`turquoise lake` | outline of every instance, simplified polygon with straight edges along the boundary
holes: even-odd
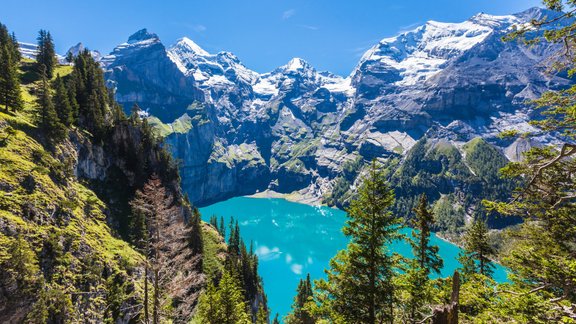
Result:
[[[289,313],[298,281],[309,273],[312,279],[325,277],[323,270],[327,267],[330,259],[341,249],[345,248],[348,241],[341,231],[347,217],[344,211],[322,206],[312,206],[275,198],[259,198],[237,197],[199,209],[203,219],[208,222],[211,215],[223,216],[227,224],[232,215],[239,223],[242,237],[248,246],[251,240],[259,259],[259,272],[264,282],[264,287],[268,297],[268,304],[271,309],[272,318],[278,312],[281,317]],[[451,275],[460,265],[456,259],[460,248],[433,235],[431,239],[432,244],[439,246],[441,256],[444,260],[443,277]],[[406,242],[393,243],[390,249],[407,257],[412,257],[411,248]],[[506,273],[503,267],[497,264],[494,279],[499,282],[506,281]],[[409,229],[404,229],[405,234],[411,233]]]

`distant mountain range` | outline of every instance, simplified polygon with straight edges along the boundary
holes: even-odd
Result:
[[[167,49],[157,36],[143,28],[101,59],[110,86],[115,88],[117,99],[128,112],[135,102],[149,114],[150,120],[159,130],[181,165],[182,183],[192,202],[200,206],[238,195],[250,194],[267,189],[288,193],[296,191],[304,197],[345,205],[345,195],[334,196],[335,185],[343,179],[343,169],[357,161],[368,161],[376,157],[388,165],[393,160],[400,161],[391,168],[391,175],[399,176],[415,145],[424,143],[429,151],[452,146],[466,165],[471,165],[466,156],[466,143],[479,137],[505,159],[518,161],[522,152],[532,146],[556,141],[553,137],[542,135],[533,139],[503,140],[496,135],[508,129],[539,133],[528,121],[537,117],[526,101],[537,97],[545,91],[565,88],[574,82],[562,74],[552,74],[547,71],[547,59],[559,50],[558,46],[544,43],[528,47],[519,42],[503,42],[501,38],[514,28],[528,23],[533,19],[557,16],[556,12],[533,8],[517,14],[505,16],[479,14],[462,23],[446,23],[430,21],[415,29],[381,41],[366,52],[350,75],[346,77],[318,71],[304,60],[296,58],[271,72],[260,74],[247,68],[234,54],[227,52],[209,53],[186,37]],[[456,196],[467,187],[448,181],[448,188],[437,188],[436,199],[448,194]],[[353,187],[362,168],[363,163],[348,181]],[[466,214],[476,202],[460,201]],[[470,177],[479,179],[472,169]]]

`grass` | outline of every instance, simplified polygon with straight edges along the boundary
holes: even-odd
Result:
[[[227,247],[222,236],[218,233],[214,227],[204,222],[202,225],[203,249],[203,271],[210,279],[222,272],[224,268],[225,254],[227,250]]]
[[[24,110],[13,114],[0,111],[0,139],[6,139],[0,141],[0,243],[10,241],[14,235],[24,235],[35,253],[39,253],[51,232],[69,243],[62,261],[72,266],[65,268],[63,276],[83,276],[82,266],[76,266],[85,264],[87,256],[97,259],[115,272],[125,272],[141,263],[144,258],[127,243],[115,237],[106,222],[105,205],[95,194],[75,178],[66,176],[64,164],[54,157],[66,152],[72,152],[76,149],[72,143],[65,143],[56,148],[53,154],[43,146],[41,136],[34,123],[35,101],[34,89],[37,81],[28,79],[21,89],[25,104]],[[32,62],[24,62],[22,68],[22,77],[31,77]],[[61,76],[71,73],[72,66],[59,66],[56,70]],[[9,137],[8,127],[15,130]]]
[[[165,137],[173,133],[184,134],[189,132],[193,127],[192,123],[192,119],[186,114],[168,124],[164,123],[156,117],[152,116],[147,118],[147,119],[150,124],[160,137]]]

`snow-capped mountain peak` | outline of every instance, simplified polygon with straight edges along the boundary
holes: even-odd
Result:
[[[38,53],[38,48],[37,44],[28,43],[22,42],[18,42],[19,46],[19,50],[21,54],[24,58],[32,59],[35,60]],[[67,63],[64,56],[57,54],[56,55],[57,61],[61,64],[67,64]]]
[[[493,28],[500,28],[510,26],[516,24],[523,23],[518,17],[511,15],[499,16],[491,15],[484,13],[479,13],[470,18],[469,21],[479,25],[487,26]]]
[[[515,15],[497,16],[480,13],[463,22],[457,23],[449,23],[433,21],[429,21],[417,28],[394,37],[384,39],[365,53],[353,75],[357,73],[359,68],[363,67],[383,71],[388,74],[388,79],[398,85],[413,85],[426,80],[443,69],[446,63],[482,42],[495,32],[501,32],[508,29],[512,26],[523,22]]]
[[[292,59],[291,59],[285,67],[286,67],[286,70],[291,71],[295,71],[302,70],[306,68],[310,68],[310,66],[307,62],[300,58],[294,58]]]
[[[83,43],[81,42],[80,42],[75,45],[69,48],[70,49],[66,52],[66,56],[70,53],[71,55],[75,57],[77,56],[86,49]],[[102,57],[101,53],[97,51],[90,51],[91,56],[97,61],[101,61]]]
[[[19,43],[19,50],[23,57],[30,59],[35,59],[37,54],[38,54],[38,46],[35,44],[20,42]]]
[[[143,42],[158,41],[159,41],[159,37],[154,33],[150,33],[146,28],[144,28],[131,35],[128,39],[127,43],[130,44],[134,44]]]
[[[257,80],[259,76],[256,72],[250,70],[245,67],[236,56],[229,52],[220,52],[217,54],[210,54],[199,46],[189,38],[183,37],[175,44],[168,49],[168,56],[185,75],[193,76],[195,80],[202,87],[208,87],[221,86],[228,87],[237,82],[245,84],[251,84]]]
[[[175,45],[172,47],[181,47],[190,51],[198,55],[205,56],[211,55],[188,37],[184,37],[180,39],[179,39]]]
[[[102,58],[101,63],[106,67],[114,62],[117,58],[130,56],[134,53],[151,48],[153,52],[157,48],[161,49],[161,51],[164,51],[164,47],[161,42],[159,38],[155,33],[151,33],[145,28],[144,28],[131,35],[128,39],[128,41],[119,45],[108,55]]]

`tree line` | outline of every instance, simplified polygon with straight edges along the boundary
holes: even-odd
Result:
[[[258,273],[258,258],[253,249],[253,243],[248,248],[242,239],[238,222],[231,216],[228,226],[228,235],[226,235],[226,224],[224,218],[213,215],[208,223],[215,228],[222,237],[227,238],[227,253],[222,274],[208,280],[208,285],[204,294],[200,299],[196,319],[201,323],[215,324],[220,323],[248,323],[267,324],[269,319],[269,311],[266,305],[266,297],[264,293],[261,279]]]
[[[316,280],[313,285],[309,276],[299,283],[291,312],[285,319],[285,323],[391,323],[397,321],[407,323],[417,323],[435,316],[432,305],[444,303],[451,283],[444,279],[430,279],[431,274],[439,275],[443,265],[438,246],[430,244],[430,236],[434,223],[434,216],[425,194],[421,196],[410,225],[413,229],[410,237],[403,235],[400,230],[404,228],[403,219],[391,212],[394,205],[394,194],[386,179],[384,170],[373,161],[356,197],[347,209],[349,219],[342,232],[351,239],[347,248],[339,252],[330,262],[326,279]],[[477,219],[468,227],[465,248],[458,258],[463,265],[460,271],[465,281],[490,280],[492,265],[489,257],[492,251],[488,248],[487,228],[483,220]],[[387,246],[398,240],[407,240],[411,247],[414,257],[409,259],[392,252]]]

